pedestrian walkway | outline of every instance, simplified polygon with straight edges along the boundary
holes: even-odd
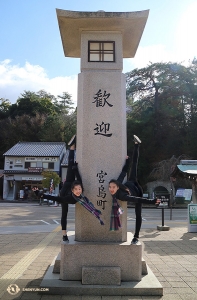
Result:
[[[0,234],[0,299],[43,300],[132,300],[139,299],[143,300],[147,299],[178,300],[176,299],[188,300],[197,300],[197,233],[188,233],[186,227],[181,227],[171,228],[170,231],[158,231],[155,229],[142,229],[140,241],[141,240],[144,249],[143,256],[145,260],[164,288],[164,297],[152,296],[86,296],[50,295],[42,294],[42,291],[38,292],[42,279],[47,269],[56,255],[59,254],[62,235],[60,226],[58,226],[50,232],[35,233],[37,232],[22,233],[15,230],[14,234]]]

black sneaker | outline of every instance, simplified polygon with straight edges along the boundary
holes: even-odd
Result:
[[[67,235],[63,235],[63,242],[69,243],[69,240]]]
[[[134,138],[134,142],[140,144],[141,144],[141,140],[135,135],[133,135]]]
[[[131,244],[137,244],[139,242],[138,238],[134,237],[131,242]]]
[[[71,139],[68,143],[68,146],[72,146],[72,145],[76,144],[76,135],[73,135]]]

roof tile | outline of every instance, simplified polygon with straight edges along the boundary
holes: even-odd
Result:
[[[64,142],[19,142],[16,144],[6,152],[3,154],[6,156],[38,156],[36,157],[43,156],[60,156],[63,150],[66,146]]]

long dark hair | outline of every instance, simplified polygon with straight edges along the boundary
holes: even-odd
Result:
[[[82,193],[84,190],[82,182],[78,181],[80,180],[76,180],[74,181],[73,181],[71,186],[71,190],[73,190],[75,186],[80,185],[82,189]]]
[[[109,182],[109,184],[112,183],[116,184],[120,189],[129,193],[130,193],[128,187],[126,187],[126,186],[115,179],[111,179]]]

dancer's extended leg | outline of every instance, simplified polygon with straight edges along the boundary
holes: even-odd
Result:
[[[69,152],[68,163],[68,167],[67,172],[66,179],[60,193],[60,196],[63,197],[71,193],[71,187],[72,183],[75,179],[75,172],[73,169],[74,163],[74,159],[75,145],[73,144],[70,148]],[[68,207],[68,203],[64,203],[63,201],[62,206],[62,212],[61,221],[63,237],[63,241],[67,242],[68,241],[67,232],[67,221]]]
[[[133,155],[132,160],[132,165],[130,174],[129,179],[129,181],[133,181],[133,182],[137,181],[137,170],[138,166],[139,150],[139,144],[135,144],[134,147]]]

